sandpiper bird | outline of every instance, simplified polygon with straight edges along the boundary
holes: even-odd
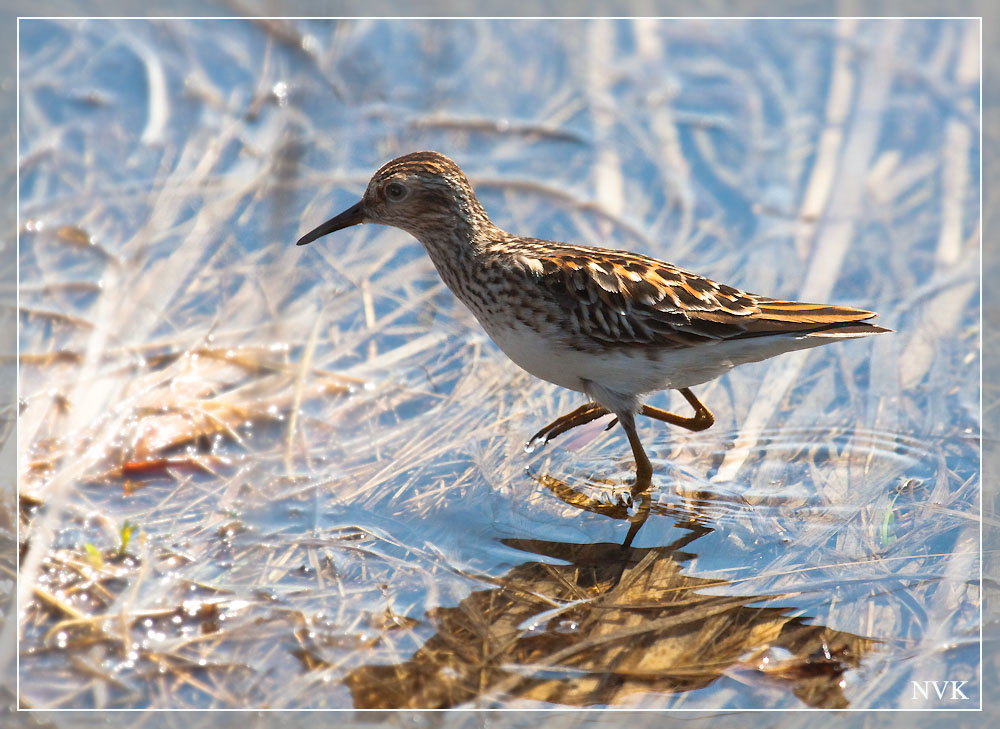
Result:
[[[387,163],[373,175],[361,201],[297,240],[302,246],[330,233],[362,223],[390,225],[412,234],[425,248],[444,282],[471,311],[499,348],[520,367],[543,380],[586,394],[592,401],[542,428],[531,440],[545,442],[572,428],[612,412],[626,432],[636,463],[636,478],[631,490],[634,497],[650,488],[652,467],[636,432],[636,413],[695,431],[710,427],[715,419],[689,388],[718,377],[736,365],[759,361],[790,351],[890,331],[865,322],[876,313],[856,308],[770,299],[715,282],[656,259],[624,251],[573,245],[511,235],[492,223],[461,169],[445,155],[426,151],[404,155]],[[663,389],[678,389],[695,411],[687,418],[642,403],[643,395]],[[628,547],[637,528],[635,522],[624,546]]]

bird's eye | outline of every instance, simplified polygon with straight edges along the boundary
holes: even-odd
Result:
[[[392,201],[398,201],[404,198],[407,191],[405,186],[403,184],[394,181],[386,185],[385,192],[387,198]]]

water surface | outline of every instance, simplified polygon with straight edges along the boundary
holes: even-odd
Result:
[[[55,708],[633,707],[689,709],[802,708],[974,708],[979,706],[979,30],[976,21],[182,21],[33,20],[20,22],[20,476],[22,525],[20,701]],[[697,435],[646,422],[640,431],[655,466],[652,514],[626,555],[617,550],[628,528],[625,494],[634,468],[624,435],[597,422],[527,454],[522,445],[541,425],[583,403],[580,396],[533,379],[505,359],[440,282],[420,245],[400,231],[364,226],[298,249],[296,237],[355,202],[373,171],[392,156],[420,149],[439,149],[462,164],[496,223],[518,234],[637,250],[757,293],[871,308],[894,333],[751,364],[696,390],[716,416],[716,426]],[[967,700],[916,695],[913,682],[961,680]],[[650,404],[684,412],[681,398],[660,392]]]

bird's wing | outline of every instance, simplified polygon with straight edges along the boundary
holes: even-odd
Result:
[[[567,314],[563,323],[573,335],[582,335],[600,345],[647,345],[658,348],[681,348],[720,340],[776,334],[814,331],[861,321],[876,316],[873,312],[847,307],[778,300],[750,293],[712,281],[653,258],[627,252],[529,241],[516,250],[512,260],[538,283],[549,299]],[[882,330],[871,325],[860,325],[874,332]]]

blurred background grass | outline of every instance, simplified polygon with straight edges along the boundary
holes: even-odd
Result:
[[[44,89],[38,92],[49,113],[70,113],[65,127],[84,122],[122,144],[81,145],[80,163],[59,169],[58,183],[78,192],[53,194],[49,174],[45,209],[71,223],[26,232],[38,242],[28,263],[39,306],[28,307],[22,350],[40,358],[24,365],[38,380],[25,389],[32,393],[84,384],[65,410],[58,396],[32,421],[45,427],[44,452],[32,452],[41,491],[62,485],[75,491],[81,474],[98,495],[88,497],[86,514],[55,534],[76,554],[57,558],[63,578],[86,546],[101,544],[101,570],[111,563],[126,519],[135,520],[146,534],[176,534],[178,525],[195,552],[179,556],[197,566],[196,578],[181,577],[176,564],[160,565],[169,579],[165,598],[143,590],[143,603],[158,604],[166,611],[148,618],[146,638],[165,633],[155,621],[186,617],[169,607],[183,603],[168,590],[192,583],[201,590],[217,588],[220,575],[237,584],[308,595],[290,609],[285,593],[251,599],[215,601],[199,593],[199,605],[232,612],[238,626],[228,636],[239,636],[242,616],[264,616],[277,631],[260,642],[296,641],[294,626],[281,617],[296,614],[316,624],[330,603],[317,561],[301,575],[308,592],[300,593],[287,566],[297,569],[304,533],[317,536],[316,554],[341,559],[353,551],[330,545],[360,540],[364,558],[333,572],[361,591],[337,606],[342,612],[319,631],[324,639],[403,632],[404,643],[382,648],[389,660],[410,653],[428,636],[407,621],[421,620],[428,605],[453,603],[467,588],[521,561],[496,547],[497,534],[528,536],[535,520],[547,535],[582,543],[614,536],[622,526],[604,518],[579,524],[580,511],[553,520],[555,502],[532,496],[531,479],[518,475],[526,459],[516,451],[519,436],[531,432],[531,424],[573,403],[565,394],[529,381],[500,359],[440,288],[420,250],[403,236],[374,230],[323,253],[322,265],[302,272],[299,254],[270,244],[270,237],[294,237],[299,218],[322,220],[357,195],[374,166],[416,141],[450,152],[469,170],[490,211],[510,230],[564,239],[602,241],[613,235],[617,244],[678,262],[748,288],[775,293],[836,284],[837,299],[879,309],[891,327],[920,331],[874,355],[846,350],[827,359],[781,367],[777,374],[798,374],[804,384],[757,395],[761,372],[735,375],[710,392],[729,419],[728,430],[710,431],[704,439],[663,438],[672,448],[661,453],[661,469],[676,468],[682,479],[699,479],[722,506],[713,523],[724,527],[728,539],[761,538],[765,523],[786,525],[806,562],[823,561],[819,543],[832,539],[831,554],[843,553],[845,533],[822,524],[830,518],[858,525],[846,543],[868,538],[912,556],[942,535],[944,543],[956,539],[946,515],[973,503],[978,482],[968,480],[967,465],[976,459],[962,444],[976,393],[957,382],[957,391],[942,387],[976,345],[962,297],[942,325],[938,305],[905,317],[913,311],[913,295],[892,297],[891,289],[948,293],[967,280],[968,263],[936,268],[954,246],[947,231],[947,186],[956,184],[953,172],[925,148],[948,149],[963,143],[960,132],[928,137],[917,113],[929,81],[917,79],[917,90],[888,101],[885,115],[911,134],[880,156],[867,158],[875,180],[868,188],[886,195],[888,215],[864,208],[861,236],[894,252],[889,270],[873,270],[870,259],[838,261],[838,268],[812,264],[809,245],[837,252],[834,215],[818,226],[807,205],[791,215],[781,205],[808,199],[810,156],[830,114],[822,84],[803,76],[796,98],[805,106],[769,121],[755,85],[742,95],[730,79],[742,48],[715,40],[719,32],[697,23],[670,37],[669,49],[686,42],[712,48],[707,61],[683,52],[673,71],[680,86],[687,77],[712,80],[677,98],[693,102],[690,113],[669,120],[684,132],[675,160],[697,159],[687,181],[672,178],[677,166],[643,172],[651,153],[663,148],[621,152],[656,132],[656,113],[675,97],[669,82],[649,105],[654,113],[637,121],[616,115],[605,103],[632,86],[620,81],[620,88],[604,78],[608,66],[593,58],[597,77],[584,73],[577,79],[585,99],[573,110],[573,98],[559,98],[560,71],[553,71],[552,107],[529,108],[498,126],[495,111],[482,117],[379,107],[376,68],[393,77],[404,60],[377,56],[348,70],[361,97],[361,120],[335,103],[345,90],[329,80],[337,73],[317,73],[317,79],[299,82],[302,99],[294,101],[296,83],[282,90],[278,79],[289,74],[266,69],[281,68],[285,26],[257,28],[257,39],[269,52],[247,52],[243,37],[227,46],[224,33],[209,31],[200,43],[197,32],[185,32],[186,42],[205,51],[207,78],[220,67],[231,73],[262,58],[274,63],[255,76],[257,85],[229,80],[246,94],[230,99],[194,73],[183,77],[188,105],[212,109],[207,118],[214,133],[170,146],[138,115],[127,130],[100,122],[101,109],[111,104],[93,89],[84,88],[68,101],[71,112],[58,109],[67,97]],[[607,437],[577,453],[541,453],[535,473],[584,478],[581,487],[599,490],[604,479],[624,478],[621,438]],[[489,56],[489,35],[466,33],[449,49],[447,31],[413,33],[424,38],[431,70],[413,74],[418,79],[440,75],[435,63],[454,73],[457,59],[471,57],[463,42]],[[59,472],[66,443],[55,440],[74,428],[94,428],[114,447],[68,472]],[[169,171],[150,189],[131,190],[125,180],[96,206],[87,175],[143,176],[134,170],[144,164]],[[931,491],[901,514],[911,517],[909,527],[900,534],[876,526],[913,492],[895,483],[900,473],[916,476]],[[363,23],[329,36],[359,48],[383,47],[383,35],[393,32]],[[844,373],[856,375],[870,356],[906,362],[898,371],[875,374],[876,387],[864,380],[852,389]],[[172,453],[178,460],[158,465],[124,490],[110,484],[131,483],[124,465],[164,460],[163,448],[194,443],[194,453]],[[800,114],[804,148],[747,141],[766,139],[769,124],[782,129]],[[728,487],[751,486],[756,516],[740,531],[744,509],[727,510]],[[848,492],[852,464],[868,453],[884,456],[874,479],[868,462],[857,477],[875,493]],[[277,545],[279,571],[265,579],[240,572],[247,566],[258,568],[262,534],[269,552]],[[958,254],[979,241],[969,229],[968,183],[959,197]],[[916,432],[959,447],[951,454],[896,438],[885,445],[885,432]],[[489,106],[496,83],[524,87],[516,73],[486,76],[472,106]],[[137,564],[179,558],[174,545],[128,566],[123,580],[149,587]],[[566,178],[589,180],[590,191],[566,194],[565,185],[553,184],[551,170],[566,167]],[[102,57],[87,46],[57,43],[63,58],[93,54],[89,70],[100,71]],[[592,50],[613,47],[618,30],[589,30]],[[834,61],[834,31],[816,31],[814,42],[828,61]],[[780,433],[767,430],[774,418],[800,427],[793,440],[783,445]],[[116,384],[93,389],[93,379],[78,376],[98,356],[103,380]],[[408,98],[410,106],[456,97],[452,88]],[[911,47],[919,55],[948,42],[930,32]],[[832,457],[818,441],[832,432],[848,434]],[[794,465],[816,468],[809,479],[789,474],[784,451],[794,456]],[[308,665],[311,675],[328,681],[342,666]],[[726,101],[732,118],[759,120],[745,130],[726,124]],[[288,661],[294,646],[250,661]],[[210,55],[229,49],[240,62],[215,64]],[[766,541],[751,553],[778,567]],[[206,121],[182,105],[177,114],[197,127]],[[911,518],[945,495],[941,510],[925,513],[926,521]],[[758,414],[757,433],[738,422],[748,412]],[[445,584],[458,591],[445,599],[426,595]],[[29,510],[46,504],[45,493],[30,492]],[[357,434],[357,419],[369,424],[356,440],[344,439],[344,428]],[[389,571],[371,574],[373,557],[390,562]],[[779,60],[783,46],[770,36],[764,45]],[[932,104],[923,111],[932,126],[942,109]],[[472,529],[450,538],[438,524]],[[400,565],[416,562],[411,579],[400,579]],[[193,487],[205,496],[190,509],[187,495]],[[480,81],[472,64],[458,82]],[[708,548],[700,557],[707,569],[718,552]],[[887,414],[885,388],[899,388]],[[86,284],[112,269],[96,292]],[[436,414],[432,427],[415,416],[423,411]],[[369,651],[356,645],[334,650],[354,655]],[[416,590],[409,604],[384,604]],[[64,306],[46,309],[56,289]],[[826,589],[820,581],[804,582],[814,594]],[[295,412],[302,429],[288,429],[288,417]],[[105,240],[129,240],[132,246],[107,247]],[[240,697],[208,693],[224,705]],[[828,91],[836,75],[836,65],[826,68]],[[868,419],[855,422],[866,396]],[[87,220],[109,226],[96,236]],[[386,624],[376,613],[404,614]],[[432,551],[420,560],[427,530]],[[618,72],[631,79],[642,63]],[[104,404],[110,400],[127,403],[116,412]],[[730,449],[729,442],[738,436],[750,442]],[[221,241],[221,246],[198,244],[207,236]],[[925,587],[938,581],[942,573],[926,575]],[[316,365],[310,371],[295,367],[305,359]],[[936,452],[936,466],[926,466],[927,453]],[[458,567],[458,581],[440,572]],[[104,700],[91,687],[87,702]],[[955,50],[936,56],[958,62]],[[842,199],[851,200],[849,185],[840,187]],[[911,530],[932,524],[941,533]],[[206,615],[186,616],[203,627]],[[474,496],[476,509],[457,503]],[[664,513],[681,503],[665,499]],[[108,160],[93,160],[93,152],[110,154]],[[870,154],[885,142],[871,139]],[[656,529],[643,536],[658,544]],[[934,563],[947,574],[947,560]],[[79,677],[81,664],[67,668]],[[577,160],[579,174],[565,160]]]

